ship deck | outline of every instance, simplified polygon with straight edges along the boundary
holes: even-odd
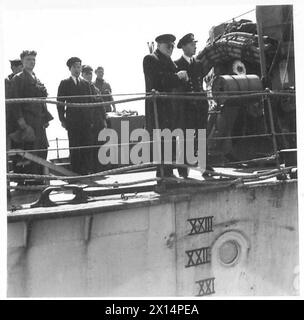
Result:
[[[31,205],[40,198],[41,191],[29,191],[11,190],[11,197],[8,201],[8,221],[15,221],[34,218],[45,218],[72,215],[79,215],[97,212],[110,211],[115,211],[144,206],[168,202],[184,201],[192,195],[202,192],[215,192],[223,189],[232,188],[251,188],[295,182],[298,180],[279,180],[275,177],[261,180],[254,180],[249,182],[233,183],[228,179],[221,179],[214,177],[203,178],[200,172],[196,170],[190,169],[189,175],[188,179],[176,178],[163,192],[156,192],[152,190],[146,191],[141,187],[150,186],[156,186],[156,182],[148,182],[137,185],[134,191],[124,192],[123,189],[116,189],[115,194],[109,194],[108,188],[98,186],[99,184],[126,183],[134,181],[151,179],[155,178],[155,170],[132,173],[125,173],[108,176],[100,180],[95,181],[96,186],[85,187],[85,190],[92,193],[88,198],[86,203],[73,204],[67,203],[75,197],[72,191],[68,190],[63,192],[58,192],[54,191],[50,194],[50,198],[57,206],[32,208]],[[237,168],[217,167],[214,171],[224,174],[232,175],[241,177],[245,175],[254,175],[272,170],[269,168],[260,167],[254,168]],[[54,186],[64,183],[61,181],[52,181],[50,186]],[[179,174],[175,168],[174,173],[177,178]],[[104,196],[101,191],[108,191]],[[136,190],[144,190],[137,193]],[[84,184],[79,186],[87,186]],[[95,196],[96,189],[98,191]]]

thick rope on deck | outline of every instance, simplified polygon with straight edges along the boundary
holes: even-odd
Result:
[[[124,173],[128,171],[133,170],[147,168],[155,166],[156,164],[152,162],[148,162],[150,163],[145,163],[141,164],[128,166],[109,170],[87,175],[71,176],[62,176],[48,175],[26,174],[12,173],[8,173],[7,176],[8,178],[17,179],[27,179],[48,180],[61,180],[72,181],[86,179],[94,178],[103,177],[107,175]]]
[[[141,164],[128,166],[120,168],[113,169],[92,174],[76,176],[65,176],[45,175],[27,174],[11,173],[7,173],[7,178],[18,179],[32,179],[43,180],[41,179],[48,180],[58,180],[71,181],[96,178],[101,177],[108,175],[123,173],[133,170],[152,167],[161,164],[157,163],[150,162]],[[234,178],[252,179],[276,173],[285,173],[296,167],[288,167],[284,168],[276,169],[261,173],[252,175],[236,175],[223,173],[206,170],[205,172],[212,176],[216,176]],[[201,169],[197,167],[188,166],[183,164],[172,163],[172,166],[179,167],[188,167],[197,170],[201,171]]]
[[[218,176],[232,178],[239,178],[247,180],[250,180],[263,177],[266,177],[278,174],[287,173],[291,171],[292,169],[296,168],[295,166],[291,166],[291,167],[282,168],[278,169],[275,169],[268,171],[255,174],[247,175],[238,175],[223,173],[219,172],[215,172],[206,170],[207,173],[212,176]]]
[[[128,182],[120,182],[108,183],[88,184],[84,184],[84,189],[87,188],[116,188],[141,184],[159,181],[162,179],[160,178],[152,178],[150,179],[146,179]],[[46,187],[50,187],[50,185],[24,186],[20,186],[16,185],[18,186],[8,186],[8,189],[23,190],[42,190],[46,188]],[[62,185],[58,185],[58,187],[63,187],[69,184],[64,184]]]

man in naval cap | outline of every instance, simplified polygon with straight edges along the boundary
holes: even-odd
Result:
[[[21,59],[12,59],[14,60],[9,60],[10,62],[12,72],[8,77],[9,80],[11,80],[15,74],[16,74],[22,71],[23,69],[23,65]]]
[[[69,107],[65,105],[58,105],[57,108],[59,118],[63,127],[67,130],[70,147],[80,147],[90,145],[92,141],[93,130],[92,115],[91,108],[85,107]],[[76,57],[72,57],[67,60],[66,64],[70,73],[69,77],[61,81],[58,88],[57,101],[68,103],[85,103],[97,102],[91,95],[90,83],[80,77],[82,69],[82,62],[80,58]],[[90,152],[86,148],[82,149],[70,149],[70,158],[72,170],[76,173],[85,175],[94,171],[93,167],[92,152]]]
[[[177,49],[182,49],[183,53],[181,57],[174,62],[177,66],[178,70],[186,70],[189,77],[189,82],[183,82],[180,88],[179,87],[180,92],[203,92],[203,81],[201,65],[195,58],[197,40],[195,38],[193,33],[188,33],[180,39],[177,45]],[[195,152],[197,152],[197,135],[198,129],[206,129],[207,126],[208,110],[209,105],[207,100],[179,100],[175,103],[178,103],[181,116],[183,129],[193,129],[196,131],[195,136]],[[188,170],[185,168],[179,168],[179,175],[185,178],[188,176]]]
[[[174,48],[175,36],[171,34],[163,34],[155,38],[157,45],[157,49],[151,54],[144,57],[143,62],[143,66],[146,88],[146,92],[150,92],[153,90],[160,92],[174,92],[175,89],[180,86],[182,82],[188,80],[187,72],[183,70],[178,70],[171,58],[172,53]],[[159,127],[161,129],[167,128],[173,131],[177,126],[177,120],[175,117],[177,114],[174,108],[174,104],[172,100],[157,98],[157,108]],[[156,128],[154,115],[153,104],[153,100],[146,100],[145,104],[146,126],[147,129],[150,133],[150,137],[152,137],[152,130]],[[173,165],[164,165],[164,175],[168,177],[173,176]],[[160,177],[160,168],[158,165],[157,172],[157,176]]]
[[[98,139],[99,132],[103,129],[107,127],[106,116],[107,118],[105,107],[103,106],[97,106],[92,108],[91,106],[90,111],[92,115],[92,145],[97,145],[101,143]],[[95,85],[92,81],[93,75],[93,68],[89,65],[83,65],[81,74],[83,79],[89,82],[90,85],[91,95],[95,97],[95,102],[103,102],[105,101],[101,95],[100,91]],[[106,168],[98,161],[98,154],[99,148],[92,148],[91,153],[92,151],[92,164],[93,172],[99,172],[104,170]]]

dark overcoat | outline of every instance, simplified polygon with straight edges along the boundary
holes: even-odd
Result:
[[[37,103],[30,102],[26,103],[19,103],[9,104],[7,115],[9,118],[7,122],[9,126],[7,129],[9,134],[19,129],[17,120],[23,117],[27,125],[33,128],[35,135],[35,139],[33,143],[25,143],[22,145],[14,145],[11,147],[17,147],[25,150],[36,149],[46,149],[43,151],[34,152],[34,154],[44,159],[47,159],[47,149],[49,145],[47,139],[45,125],[54,118],[52,116],[48,111],[46,104],[45,102]],[[34,74],[31,75],[28,71],[24,70],[16,75],[10,80],[10,91],[8,94],[10,98],[42,98],[47,97],[47,91],[45,87]],[[25,171],[27,172],[41,174],[43,173],[43,168],[39,165],[32,162]]]
[[[144,77],[145,75],[146,92],[150,92],[154,89],[160,92],[173,92],[180,86],[182,82],[177,75],[177,67],[170,57],[163,54],[157,49],[155,52],[144,57],[143,63]],[[160,129],[167,128],[171,130],[177,127],[177,118],[178,116],[175,111],[174,104],[174,100],[158,98],[157,101],[157,109]],[[153,105],[153,100],[146,100],[145,106],[146,126],[147,130],[151,132],[152,129],[155,128],[155,123]]]
[[[194,101],[188,100],[178,100],[177,103],[180,104],[180,113],[184,115],[182,119],[185,121],[181,125],[185,128],[193,129],[197,129],[206,128],[207,124],[208,112],[208,100],[198,100]],[[178,71],[182,70],[186,70],[188,74],[189,78],[188,82],[183,81],[178,89],[181,92],[202,92],[202,69],[200,63],[194,59],[193,63],[189,64],[183,56],[181,58],[175,61],[175,63],[178,67]]]
[[[53,119],[52,115],[48,111],[46,103],[34,103],[31,102],[27,103],[17,103],[11,104],[11,110],[10,114],[14,121],[16,127],[11,129],[14,130],[18,127],[17,120],[23,117],[26,123],[31,126],[34,130],[37,137],[36,147],[47,147],[48,145],[45,133],[44,125]],[[10,94],[9,94],[11,98],[42,98],[47,97],[47,92],[44,86],[35,75],[31,76],[30,73],[24,70],[17,74],[12,78],[10,88]]]

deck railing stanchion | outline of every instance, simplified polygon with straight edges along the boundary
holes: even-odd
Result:
[[[58,140],[59,140],[57,136],[56,138],[56,142],[57,156],[58,161],[59,159],[59,145]]]
[[[262,77],[263,86],[268,93],[270,92],[269,88],[264,87],[268,87],[268,83],[269,81],[267,72],[266,67],[265,46],[263,36],[263,27],[260,13],[261,7],[257,5],[256,12],[256,19],[259,49],[260,59],[261,79]],[[274,153],[276,158],[276,164],[278,168],[280,168],[280,164],[278,156],[278,150],[274,123],[271,103],[269,94],[267,94],[266,99],[267,106],[269,114],[270,127],[272,136],[273,148]]]
[[[161,154],[162,149],[161,138],[159,131],[160,130],[157,130],[157,151],[159,152],[160,158],[161,163],[159,167],[160,169],[160,176],[162,180],[164,177],[164,167],[162,153]],[[159,124],[158,112],[157,107],[157,98],[156,91],[154,90],[152,90],[153,103],[153,107],[155,124],[155,129],[156,129],[160,129]]]
[[[272,108],[269,94],[266,98],[266,100],[269,116],[271,133],[272,137],[273,146],[273,150],[275,155],[276,163],[277,167],[280,168],[280,164],[279,159],[278,150],[276,138],[276,133],[274,124]]]

